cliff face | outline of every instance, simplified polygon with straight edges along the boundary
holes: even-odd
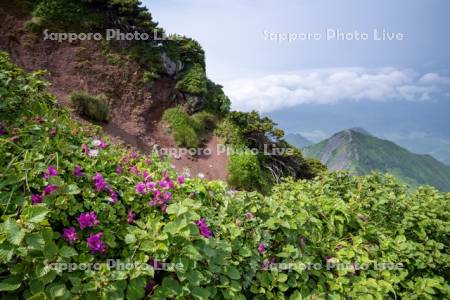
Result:
[[[146,125],[158,119],[163,108],[173,106],[170,100],[174,97],[174,80],[167,75],[155,81],[151,87],[143,82],[143,73],[136,62],[129,59],[121,58],[120,62],[112,63],[105,52],[101,43],[94,41],[80,41],[73,43],[45,40],[40,36],[29,32],[24,29],[24,23],[31,17],[11,10],[7,10],[0,7],[0,17],[3,21],[0,30],[0,49],[9,53],[12,60],[23,68],[30,71],[40,69],[48,71],[48,80],[52,83],[50,90],[62,104],[68,104],[71,92],[81,90],[87,91],[91,94],[98,94],[103,93],[108,97],[111,111],[111,124],[107,128],[115,128],[116,132],[125,131],[129,137],[133,136],[137,139],[143,139],[146,134]]]

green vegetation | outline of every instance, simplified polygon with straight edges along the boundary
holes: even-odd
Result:
[[[67,111],[56,106],[54,98],[45,92],[45,84],[37,74],[27,74],[10,63],[5,54],[0,54],[0,117],[1,123],[0,148],[0,206],[1,210],[0,233],[0,291],[2,298],[19,299],[143,299],[149,296],[153,299],[447,299],[450,295],[448,282],[450,218],[450,194],[441,193],[430,187],[424,187],[410,193],[392,177],[375,174],[363,177],[355,177],[340,173],[325,175],[309,181],[288,180],[274,187],[270,196],[265,197],[255,192],[230,193],[225,183],[188,179],[174,184],[166,207],[148,204],[160,199],[155,190],[146,190],[142,174],[145,170],[153,180],[169,183],[176,177],[157,156],[147,157],[113,145],[98,146],[93,140],[100,134],[96,127],[83,127],[71,119]],[[118,259],[122,264],[136,263],[140,268],[108,268],[106,259]],[[94,212],[96,222],[80,222],[81,213]],[[155,269],[155,262],[173,264],[164,271]],[[71,272],[63,269],[67,264],[79,268]],[[160,183],[156,187],[162,194],[166,192]],[[81,266],[91,266],[90,271],[80,270]],[[64,231],[73,228],[75,235]]]
[[[267,180],[268,176],[262,171],[258,160],[257,155],[253,154],[251,151],[247,150],[248,151],[237,151],[231,155],[229,159],[228,170],[228,183],[233,187],[237,188],[241,190],[257,190],[266,193],[271,189],[271,183]]]
[[[195,95],[199,95],[204,96],[207,92],[207,80],[206,76],[205,71],[200,64],[195,64],[184,72],[181,78],[177,83],[176,87],[179,91]]]
[[[444,191],[450,191],[450,168],[428,155],[420,155],[414,154],[390,141],[380,139],[375,137],[360,129],[351,129],[339,133],[328,139],[317,144],[304,149],[305,155],[311,157],[322,160],[327,165],[330,170],[348,170],[357,175],[366,175],[375,170],[392,173],[400,179],[414,187],[425,184],[430,184]]]
[[[77,29],[99,27],[105,20],[98,14],[88,9],[88,8],[83,1],[59,0],[47,0],[45,1],[40,0],[32,2],[34,6],[32,13],[34,18],[26,26],[33,31],[37,32],[45,28],[66,29]]]
[[[108,121],[109,117],[109,113],[108,102],[106,96],[102,94],[101,95],[93,96],[85,92],[73,92],[70,97],[73,106],[78,110],[78,112],[86,116],[92,120],[99,122],[103,122]]]
[[[264,178],[266,190],[269,189],[271,184],[280,182],[281,178],[286,177],[292,177],[296,179],[310,179],[317,175],[304,158],[301,153],[297,148],[293,147],[283,139],[284,132],[276,127],[276,124],[270,119],[266,117],[262,118],[255,111],[248,113],[234,111],[227,114],[217,131],[218,135],[224,139],[225,143],[239,149],[244,149],[255,150],[259,167],[262,170],[260,175]],[[255,188],[260,185],[260,182],[255,182]]]
[[[216,120],[214,115],[205,111],[200,112],[191,116],[187,114],[183,108],[179,107],[168,109],[163,113],[163,121],[167,123],[174,138],[178,146],[189,148],[195,148],[201,145],[206,133],[212,129],[215,125]]]

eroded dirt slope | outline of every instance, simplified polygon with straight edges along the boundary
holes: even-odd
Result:
[[[62,105],[68,105],[70,96],[73,91],[86,91],[92,94],[105,94],[110,101],[111,121],[104,125],[106,132],[112,136],[144,151],[150,151],[156,143],[162,148],[175,147],[175,143],[161,122],[161,116],[165,109],[176,105],[175,101],[177,94],[175,88],[175,80],[169,76],[163,76],[151,85],[143,82],[143,72],[134,61],[122,58],[120,63],[114,63],[110,61],[105,53],[105,47],[102,43],[94,41],[80,41],[73,43],[44,40],[40,36],[27,32],[24,28],[24,23],[31,17],[18,11],[1,6],[0,11],[0,50],[8,52],[13,62],[28,71],[42,69],[48,71],[47,79],[52,85],[48,88],[57,98]],[[195,158],[186,156],[173,160],[173,164],[180,172],[188,168],[192,176],[202,173],[209,179],[220,179],[225,180],[227,175],[226,168],[228,160],[226,156],[219,156],[214,153],[210,156],[204,156]],[[218,141],[214,136],[209,142],[207,146],[215,149]]]

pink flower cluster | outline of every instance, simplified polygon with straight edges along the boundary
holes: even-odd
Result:
[[[91,233],[87,239],[87,243],[92,253],[99,253],[104,254],[106,251],[106,244],[102,240],[103,232],[99,232],[97,233]],[[94,211],[89,211],[91,212],[81,213],[78,219],[80,230],[82,230],[85,228],[92,228],[100,223]],[[74,227],[70,227],[63,230],[63,237],[70,243],[75,242],[78,238],[76,230]]]
[[[116,203],[118,200],[118,195],[116,191],[110,186],[107,183],[103,178],[103,177],[98,171],[92,179],[95,187],[96,192],[107,191],[109,192],[110,199],[111,203]]]
[[[79,225],[81,230],[85,229],[83,228],[93,227],[99,224],[99,222],[97,219],[96,213],[92,211],[91,212],[83,213],[82,212],[78,218]]]
[[[73,227],[68,227],[70,228],[65,228],[63,231],[63,236],[67,241],[71,243],[75,242],[78,238],[76,231],[77,230]]]
[[[44,197],[50,195],[58,189],[58,187],[52,184],[47,184],[44,188],[41,194],[32,194],[31,197],[31,201],[33,205],[40,203],[42,203]],[[45,172],[43,174],[44,179],[47,180],[52,177],[57,176],[58,176],[58,172],[54,166],[49,166]]]
[[[87,243],[92,253],[99,253],[104,254],[106,251],[106,244],[102,240],[103,232],[98,232],[98,233],[90,235],[87,240]]]
[[[43,173],[43,176],[46,181],[47,180],[51,177],[56,176],[58,176],[58,172],[53,165],[52,165],[47,168],[47,169],[48,170]]]
[[[201,235],[206,238],[209,239],[213,235],[212,231],[211,231],[206,223],[206,220],[203,218],[202,218],[195,223],[197,224]]]

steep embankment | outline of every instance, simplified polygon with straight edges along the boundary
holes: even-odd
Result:
[[[0,50],[10,53],[11,60],[26,70],[31,71],[40,69],[48,71],[46,78],[51,84],[49,90],[57,97],[59,104],[68,105],[70,101],[70,94],[75,91],[86,91],[93,95],[105,94],[108,99],[110,110],[110,121],[103,125],[107,133],[142,150],[149,151],[157,144],[163,148],[176,147],[175,143],[160,120],[165,109],[172,107],[185,101],[185,96],[176,89],[176,73],[169,69],[175,64],[168,57],[163,68],[163,72],[151,83],[144,81],[145,70],[133,59],[120,53],[120,49],[112,49],[107,43],[96,41],[77,41],[72,43],[44,40],[41,35],[33,33],[25,29],[26,22],[32,18],[29,12],[18,9],[14,4],[0,4],[0,16],[2,23],[0,30]],[[186,167],[191,169],[192,176],[203,172],[208,179],[226,179],[227,157],[218,157],[214,154],[210,156],[196,157],[184,156],[173,162],[180,171]],[[214,138],[207,145],[215,147],[218,139]],[[211,165],[215,166],[216,170],[212,170]]]
[[[412,153],[390,141],[379,139],[359,129],[351,129],[340,132],[325,140],[315,145],[305,148],[305,155],[319,159],[332,171],[339,170],[349,170],[355,174],[362,175],[368,174],[374,170],[378,170],[384,172],[389,172],[406,182],[412,185],[416,185],[427,184],[432,185],[444,191],[450,191],[450,168],[428,155],[420,155]]]

